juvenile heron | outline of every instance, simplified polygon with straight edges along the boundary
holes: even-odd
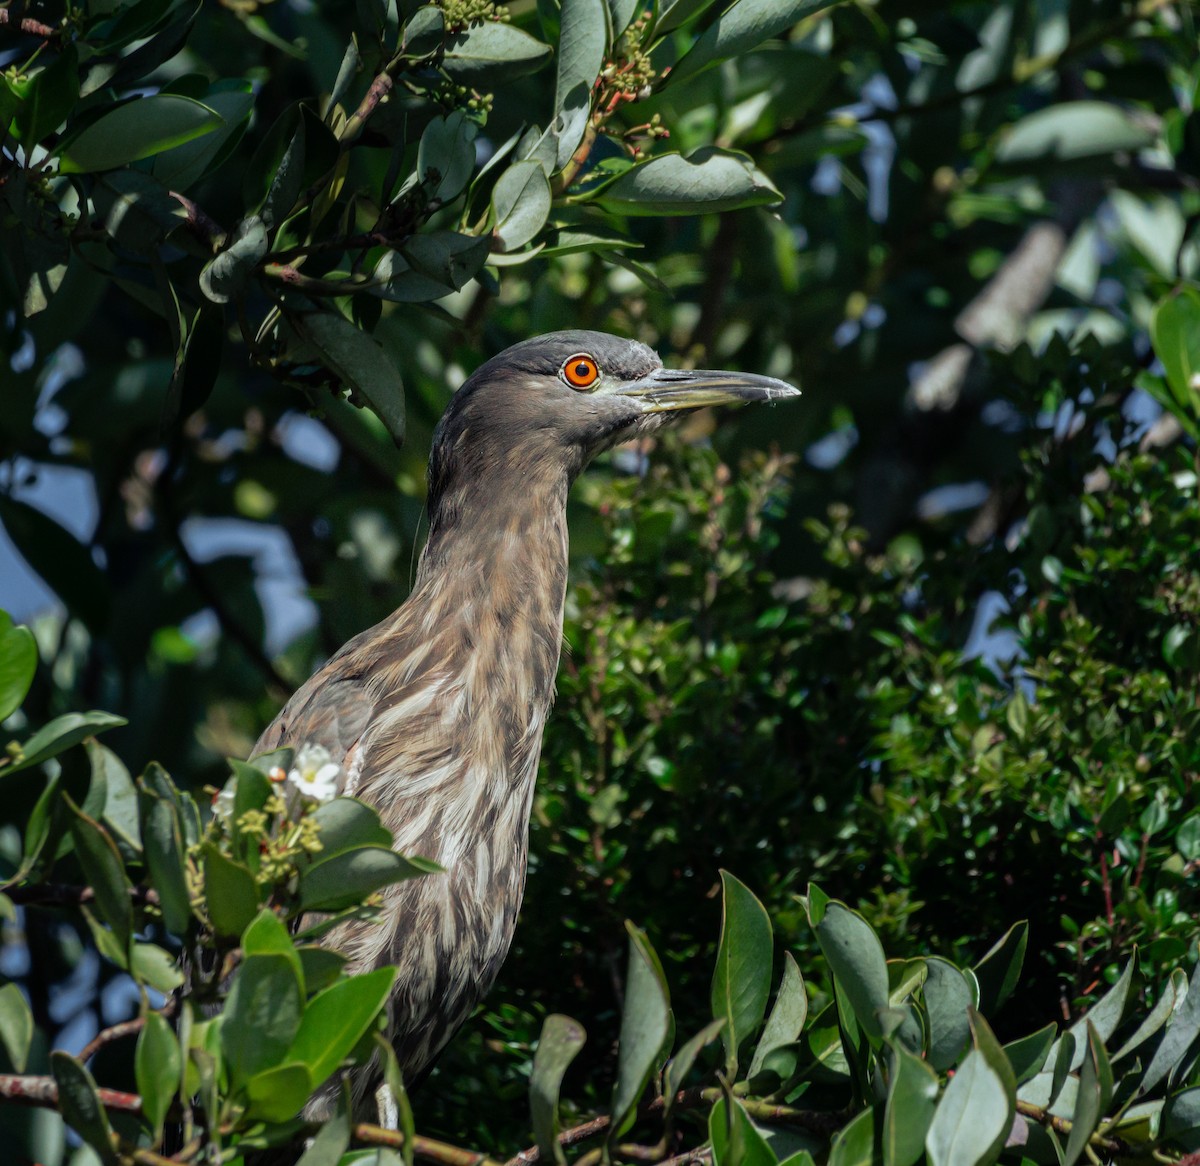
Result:
[[[434,859],[446,872],[398,884],[383,892],[382,924],[350,922],[323,940],[348,955],[353,972],[393,963],[400,969],[389,1011],[391,1035],[401,1067],[410,1080],[420,1076],[494,980],[510,946],[525,880],[529,817],[543,732],[559,663],[567,573],[566,500],[570,484],[594,454],[706,406],[794,397],[799,391],[776,379],[734,372],[668,370],[648,346],[597,332],[568,330],[521,342],[483,364],[454,395],[434,435],[428,475],[429,533],[409,598],[393,615],[352,639],[293,696],[257,743],[255,752],[319,744],[342,766],[341,791],[375,805],[400,852]],[[369,1096],[366,1075],[355,1081],[356,1108]]]

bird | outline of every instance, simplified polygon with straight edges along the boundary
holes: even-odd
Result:
[[[399,969],[387,1010],[389,1035],[407,1082],[417,1082],[495,980],[512,940],[524,889],[530,816],[544,727],[553,701],[568,578],[567,495],[573,481],[596,454],[708,406],[783,400],[800,392],[780,379],[740,372],[669,369],[646,344],[595,331],[571,330],[542,335],[515,344],[483,363],[453,396],[434,432],[428,468],[428,533],[409,596],[393,614],[349,640],[292,696],[258,740],[252,754],[319,747],[339,766],[338,791],[375,807],[400,853],[434,860],[444,872],[399,883],[382,891],[381,922],[355,920],[340,924],[321,941],[347,956],[349,973],[393,965]],[[362,1071],[351,1078],[355,1112],[366,1112],[374,1082]],[[334,1094],[328,1089],[309,1102],[308,1118],[328,1117]]]

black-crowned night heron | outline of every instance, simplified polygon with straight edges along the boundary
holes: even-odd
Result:
[[[259,739],[254,752],[318,745],[341,766],[341,791],[376,806],[399,852],[434,859],[446,872],[402,883],[384,891],[383,922],[347,922],[322,941],[348,955],[353,972],[393,963],[400,968],[389,1012],[392,1038],[402,1069],[411,1080],[420,1076],[494,980],[510,946],[525,881],[528,825],[544,725],[551,704],[561,647],[568,558],[566,504],[569,485],[595,453],[707,406],[791,398],[798,390],[776,379],[734,372],[667,370],[655,352],[643,344],[592,331],[566,331],[522,341],[483,364],[453,397],[434,435],[429,470],[429,533],[409,599],[389,618],[352,639],[296,693]],[[364,1076],[355,1082],[356,1103],[362,1104],[371,1083]]]

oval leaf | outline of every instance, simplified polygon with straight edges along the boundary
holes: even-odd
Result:
[[[711,987],[712,1016],[725,1022],[722,1037],[726,1054],[726,1068],[731,1081],[736,1077],[739,1047],[758,1027],[762,1021],[769,995],[773,946],[771,923],[763,906],[748,888],[727,871],[722,870],[723,914],[716,966]]]
[[[671,1022],[668,993],[660,962],[644,933],[627,921],[626,929],[631,939],[619,1041],[617,1075],[612,1102],[612,1121],[609,1132],[610,1145],[623,1133],[655,1067],[656,1060],[666,1038]]]
[[[214,109],[190,98],[174,94],[157,94],[127,102],[104,114],[67,142],[60,150],[60,172],[68,173],[110,170],[150,157],[208,134],[224,124],[223,118]]]
[[[492,193],[492,206],[495,223],[492,234],[504,252],[515,251],[529,242],[539,233],[547,220],[552,206],[552,195],[550,185],[541,164],[536,160],[514,162],[498,180]]]
[[[135,1072],[138,1091],[142,1099],[143,1113],[154,1132],[156,1139],[161,1136],[164,1121],[179,1085],[182,1061],[179,1044],[169,1022],[157,1012],[150,1012],[146,1014],[135,1052]]]
[[[287,1053],[287,1061],[303,1063],[310,1073],[314,1087],[319,1087],[338,1067],[363,1037],[386,1003],[396,976],[396,968],[386,967],[341,981],[312,998],[305,1009],[303,1018]]]
[[[594,201],[611,212],[628,215],[687,215],[729,210],[781,202],[782,196],[766,176],[743,155],[713,147],[706,147],[695,151],[686,158],[676,153],[661,155],[628,169],[594,195]]]
[[[440,868],[423,860],[406,858],[385,847],[372,846],[357,848],[316,864],[302,874],[300,883],[301,909],[305,911],[316,910],[330,912],[359,904],[369,895],[383,887],[418,876],[434,873]]]
[[[558,1102],[562,1079],[567,1069],[586,1042],[586,1033],[582,1025],[571,1018],[560,1014],[551,1014],[543,1023],[530,1079],[530,1105],[533,1130],[541,1155],[561,1164],[566,1162],[564,1151],[558,1141]]]

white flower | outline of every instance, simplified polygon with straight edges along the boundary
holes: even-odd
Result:
[[[329,751],[320,745],[306,743],[295,755],[293,767],[287,775],[287,780],[301,795],[322,803],[332,800],[337,794],[338,782],[342,774],[341,766],[334,761]]]
[[[230,829],[233,815],[236,789],[236,776],[231,776],[223,787],[214,797],[212,803],[212,809],[214,816],[218,818],[226,831]]]

